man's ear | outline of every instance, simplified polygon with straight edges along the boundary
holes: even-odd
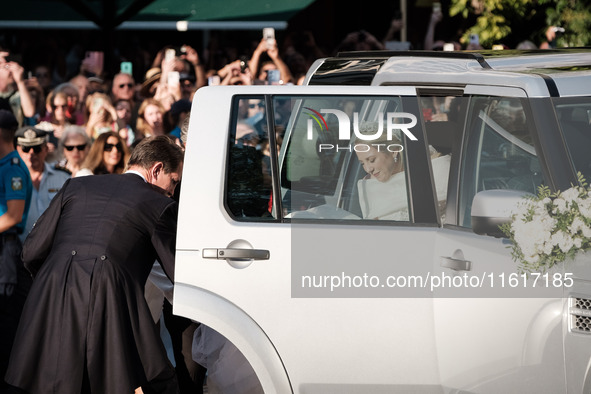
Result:
[[[157,162],[152,166],[151,170],[151,174],[153,178],[157,178],[163,170],[163,163],[161,162]]]

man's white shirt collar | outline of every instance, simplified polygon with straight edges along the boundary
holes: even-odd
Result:
[[[127,173],[135,174],[141,177],[144,181],[145,182],[147,183],[147,181],[143,174],[140,173],[140,172],[133,170],[129,170],[124,173],[128,174]]]

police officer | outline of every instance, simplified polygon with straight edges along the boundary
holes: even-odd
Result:
[[[48,207],[51,201],[64,184],[71,177],[68,173],[64,171],[56,169],[55,164],[50,164],[46,162],[48,155],[48,139],[49,133],[41,129],[31,126],[25,126],[16,131],[16,146],[18,154],[24,162],[29,172],[32,181],[33,187],[30,210],[24,227],[24,231],[20,236],[21,241],[23,242],[37,220]]]
[[[32,184],[28,169],[15,150],[14,141],[15,134],[18,124],[14,115],[9,110],[0,110],[0,378],[0,392],[5,389],[4,377],[7,367],[8,359],[18,324],[23,305],[32,281],[30,274],[25,270],[21,258],[22,244],[17,235],[23,232],[31,200]]]

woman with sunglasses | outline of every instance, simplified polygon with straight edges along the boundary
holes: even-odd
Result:
[[[67,172],[72,176],[76,176],[77,172],[82,168],[82,164],[88,155],[91,144],[91,140],[82,126],[71,125],[66,127],[59,142],[59,147],[58,151],[63,154],[63,159],[56,163],[56,168]]]
[[[83,168],[77,172],[76,177],[88,175],[109,174],[119,174],[123,172],[130,154],[127,145],[117,132],[110,131],[100,134],[93,143],[87,156],[82,165]]]

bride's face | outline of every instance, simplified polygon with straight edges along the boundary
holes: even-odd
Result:
[[[378,151],[375,147],[371,147],[367,152],[356,152],[357,156],[365,171],[378,181],[385,182],[390,179],[393,175],[401,170],[401,164],[395,160],[398,154],[386,151]]]

